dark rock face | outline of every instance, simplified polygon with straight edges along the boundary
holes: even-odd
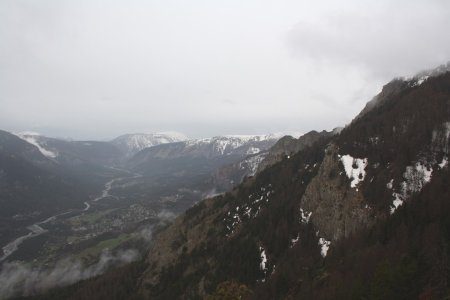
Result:
[[[343,173],[342,166],[338,156],[338,149],[336,145],[331,144],[325,149],[326,153],[323,161],[320,166],[316,177],[314,177],[308,186],[301,200],[301,206],[304,215],[308,215],[310,220],[314,226],[319,232],[319,236],[326,238],[328,240],[336,241],[342,238],[346,237],[374,224],[376,217],[375,213],[368,205],[361,191],[357,188],[351,188],[345,176],[339,175]]]

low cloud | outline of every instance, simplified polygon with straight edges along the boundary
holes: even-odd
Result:
[[[169,221],[173,220],[176,216],[174,213],[168,210],[161,210],[163,211],[159,212],[157,216],[160,220],[161,221]]]
[[[35,295],[43,292],[51,288],[64,286],[99,275],[103,273],[112,266],[131,262],[139,259],[140,255],[135,249],[129,249],[128,250],[120,251],[114,254],[107,250],[103,251],[97,263],[86,266],[79,260],[63,260],[57,263],[55,267],[51,268],[35,267],[29,267],[17,262],[3,264],[0,271],[0,299],[12,297]]]
[[[147,242],[150,242],[152,240],[153,236],[153,226],[143,228],[139,233],[139,236]]]

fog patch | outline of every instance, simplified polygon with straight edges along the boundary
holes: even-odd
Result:
[[[114,254],[106,248],[96,263],[85,267],[82,261],[67,259],[59,261],[53,268],[35,267],[30,267],[18,262],[4,263],[1,268],[0,275],[0,299],[12,297],[36,295],[52,288],[64,286],[102,274],[111,266],[129,263],[140,258],[138,251],[133,249],[123,250],[119,251]]]
[[[213,189],[206,193],[205,194],[203,198],[206,199],[210,198],[214,198],[215,197],[223,194],[223,192],[218,192],[214,187]]]
[[[168,210],[161,210],[163,211],[159,212],[157,216],[160,220],[161,221],[169,221],[173,220],[176,216],[175,213],[172,212]]]
[[[153,226],[149,226],[149,227],[144,228],[139,232],[139,236],[147,242],[150,242],[152,240],[153,236]]]

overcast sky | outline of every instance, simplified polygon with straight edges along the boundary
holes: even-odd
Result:
[[[130,0],[72,0],[36,1],[0,0],[0,129],[15,131],[32,130],[46,135],[82,139],[108,139],[127,132],[180,131],[192,137],[205,137],[224,134],[254,134],[274,132],[306,132],[313,129],[328,129],[348,123],[381,88],[394,76],[409,76],[421,70],[432,68],[450,60],[450,0],[301,1],[223,0],[172,0],[148,1]]]

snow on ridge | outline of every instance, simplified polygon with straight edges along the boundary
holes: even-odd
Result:
[[[181,141],[185,141],[189,139],[185,134],[179,132],[173,131],[165,131],[163,132],[159,132],[154,134],[157,135],[161,135],[169,137],[173,139],[174,140]]]
[[[362,159],[358,158],[353,158],[352,156],[348,155],[344,155],[340,157],[340,161],[343,163],[346,174],[348,178],[352,180],[350,186],[351,184],[351,188],[355,188],[360,182],[364,181],[365,176],[366,174],[365,169],[368,163],[368,159],[366,158]],[[356,168],[353,167],[353,165],[356,165]]]
[[[412,81],[413,82],[412,85],[413,87],[418,86],[419,86],[424,82],[430,77],[429,75],[425,75],[423,76],[419,76],[415,77],[408,81]]]
[[[225,135],[222,137],[231,138],[235,138],[247,141],[262,141],[281,138],[285,134],[277,133],[274,133],[270,134],[250,135],[232,135],[234,134],[229,135]]]
[[[450,71],[450,62],[446,62],[448,63],[441,65],[436,68],[422,71],[411,77],[404,77],[400,78],[406,81],[415,81],[415,85],[419,85],[423,83],[423,81],[429,78],[430,77],[435,77]]]
[[[262,150],[254,146],[250,143],[257,143],[276,139],[275,135],[268,135],[230,135],[216,136],[211,138],[193,139],[185,141],[185,145],[188,147],[193,147],[200,146],[208,144],[212,145],[214,151],[222,155],[236,149],[246,145],[251,147],[247,150],[247,154],[257,154]]]
[[[44,148],[45,144],[41,142],[41,145],[36,138],[40,136],[38,133],[32,132],[27,132],[29,131],[25,132],[22,132],[15,135],[17,136],[23,140],[37,147],[40,152],[45,156],[49,158],[55,158],[58,156],[57,152],[54,152],[48,149]]]
[[[187,140],[187,137],[183,134],[175,132],[163,132],[159,133],[141,133],[127,134],[120,136],[113,141],[113,143],[120,145],[130,152],[137,152],[143,149],[163,144],[179,142]]]

